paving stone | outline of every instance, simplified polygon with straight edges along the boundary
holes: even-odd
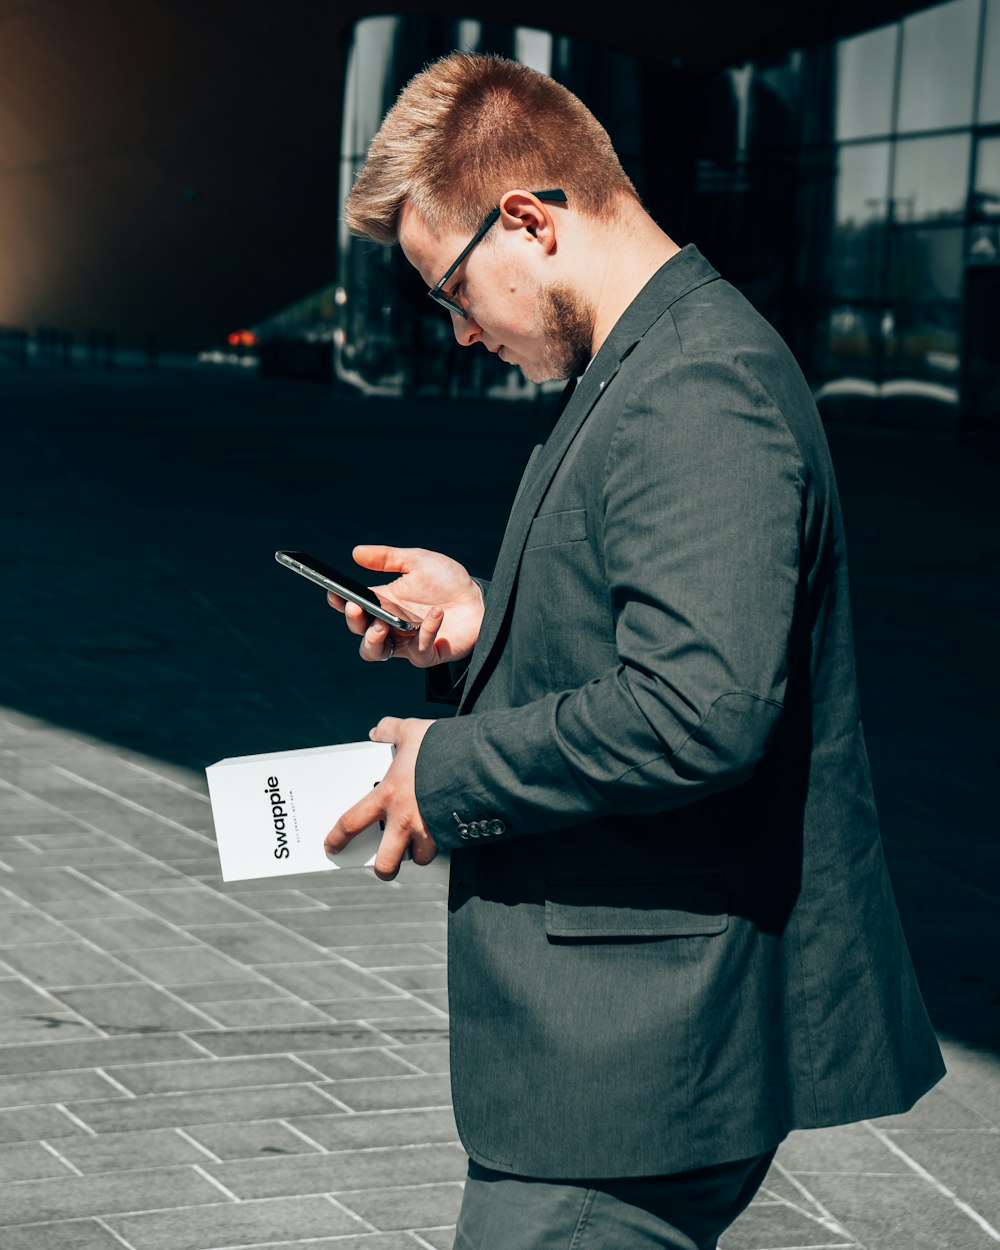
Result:
[[[204,1025],[204,1017],[152,986],[139,984],[108,987],[60,990],[57,997],[75,1011],[91,1021],[99,1028],[108,1034],[136,1034],[190,1029]]]
[[[172,987],[172,992],[178,997],[193,1004],[206,1004],[216,1002],[233,1002],[266,999],[273,1000],[279,991],[270,981],[252,973],[246,980],[235,981],[206,982],[201,984]]]
[[[393,995],[391,989],[386,987],[384,997],[337,999],[329,1001],[319,999],[316,1003],[335,1019],[343,1021],[360,1020],[379,1022],[375,1026],[381,1028],[381,1021],[397,1022],[402,1016],[426,1020],[427,1004],[414,996]]]
[[[318,1193],[338,1193],[342,1191],[399,1184],[404,1185],[432,1184],[450,1181],[464,1181],[469,1163],[463,1150],[449,1143],[420,1146],[375,1148],[284,1159],[246,1160],[223,1164],[206,1163],[205,1170],[241,1198]]]
[[[206,889],[168,891],[163,894],[149,893],[135,893],[131,895],[132,902],[179,926],[198,925],[224,925],[245,921],[247,913],[218,894]]]
[[[294,1228],[300,1241],[355,1232],[364,1227],[359,1220],[324,1198],[307,1197],[252,1201],[234,1204],[190,1208],[182,1212],[162,1212],[109,1218],[104,1222],[136,1250],[203,1250],[207,1247],[225,1247],[258,1246],[276,1238],[286,1237],[289,1229]]]
[[[830,1228],[818,1218],[811,1218],[807,1212],[782,1203],[755,1203],[751,1205],[723,1235],[719,1242],[719,1250],[760,1250],[765,1247],[781,1250],[785,1247],[802,1250],[812,1247],[834,1248],[841,1247],[845,1250],[863,1250],[847,1231],[839,1232]]]
[[[63,1008],[52,996],[30,985],[25,980],[11,979],[0,980],[0,1019],[7,1019],[33,1013],[59,1012]]]
[[[337,1200],[380,1230],[405,1229],[453,1225],[456,1221],[461,1204],[463,1184],[433,1184],[409,1188],[398,1187],[337,1193]]]
[[[54,1106],[39,1106],[0,1111],[0,1142],[33,1141],[53,1139],[87,1133],[86,1129]]]
[[[969,1204],[996,1229],[1000,1230],[1000,1131],[989,1129],[982,1130],[945,1132],[915,1128],[911,1130],[896,1130],[889,1135],[894,1143],[963,1201]]]
[[[189,1038],[218,1056],[255,1055],[347,1048],[384,1043],[386,1039],[381,1033],[361,1025],[333,1023],[322,1025],[267,1029],[249,1029],[231,1032],[210,1032],[188,1031]]]
[[[808,1189],[867,1250],[996,1250],[996,1241],[921,1178],[854,1175],[813,1174],[806,1181]]]
[[[447,970],[443,964],[416,968],[397,968],[383,971],[380,975],[387,981],[403,990],[418,993],[443,990],[447,990]]]
[[[455,1238],[455,1228],[422,1229],[414,1230],[423,1242],[437,1250],[453,1250]]]
[[[855,1124],[817,1130],[794,1132],[780,1144],[776,1157],[777,1161],[790,1172],[843,1172],[876,1173],[883,1172],[911,1174],[906,1164],[889,1150],[862,1125]]]
[[[49,1008],[26,1016],[21,1016],[0,1020],[0,1062],[5,1049],[16,1048],[25,1043],[42,1044],[49,1042],[55,1033],[65,1037],[69,1035],[95,1037],[99,1036],[98,1030],[87,1022],[69,1014],[57,1002]]]
[[[989,1118],[952,1095],[952,1089],[956,1088],[949,1075],[940,1084],[929,1091],[906,1114],[885,1117],[872,1121],[881,1130],[916,1130],[927,1128],[939,1130],[986,1129],[994,1126]]]
[[[312,1053],[305,1062],[332,1080],[411,1074],[415,1071],[407,1062],[409,1053],[402,1050],[396,1051],[379,1048],[320,1053]]]
[[[121,1250],[122,1242],[94,1220],[74,1220],[55,1223],[35,1224],[4,1228],[3,1250]]]
[[[243,1122],[222,1124],[192,1125],[185,1132],[222,1160],[244,1160],[264,1156],[299,1155],[319,1152],[320,1148],[275,1120]]]
[[[157,1062],[203,1057],[204,1053],[182,1037],[148,1035],[141,1038],[116,1038],[57,1041],[49,1039],[46,1045],[0,1046],[0,1074],[7,1075],[24,1072],[43,1072],[95,1067],[103,1064]]]
[[[394,944],[363,946],[347,946],[335,945],[327,947],[331,954],[342,957],[354,964],[374,970],[430,964],[439,964],[443,962],[443,955],[426,942],[416,944]]]
[[[118,983],[137,980],[136,973],[117,960],[76,943],[58,942],[5,949],[4,960],[35,983],[44,987],[87,986]]]
[[[59,1176],[70,1175],[71,1170],[39,1142],[27,1141],[19,1141],[0,1146],[0,1184],[5,1184],[9,1182]]]
[[[91,895],[84,895],[48,900],[40,903],[39,907],[54,918],[68,924],[79,920],[121,918],[135,917],[141,914],[139,907],[123,897],[98,893]]]
[[[278,984],[308,1000],[332,1001],[338,999],[355,999],[365,997],[384,997],[393,991],[382,978],[331,960],[309,962],[302,960],[292,964],[272,964],[267,967],[267,976]]]
[[[341,948],[370,944],[377,945],[419,944],[444,938],[446,926],[443,912],[441,919],[415,923],[395,923],[390,921],[366,925],[344,924],[328,919],[321,919],[313,912],[281,918],[284,926],[322,946]]]
[[[35,942],[50,942],[65,941],[67,937],[67,929],[49,917],[33,909],[16,909],[12,909],[0,911],[0,947],[22,946]]]
[[[452,1110],[450,1106],[444,1108],[300,1117],[288,1117],[288,1123],[330,1151],[339,1151],[389,1146],[417,1145],[439,1142],[458,1142],[457,1131]]]
[[[419,1244],[410,1233],[369,1233],[356,1236],[331,1238],[309,1239],[308,1243],[296,1241],[269,1242],[265,1245],[255,1245],[254,1250],[302,1250],[307,1244],[308,1250],[417,1250]]]
[[[450,1080],[439,1076],[405,1075],[391,1077],[332,1082],[327,1088],[329,1093],[355,1111],[447,1106],[451,1103]]]
[[[445,1017],[427,1015],[413,1019],[405,1018],[393,1020],[381,1019],[378,1023],[379,1032],[387,1036],[394,1042],[405,1045],[446,1040],[449,1034],[449,1024]]]
[[[110,952],[136,951],[193,944],[193,940],[182,931],[154,918],[139,917],[114,920],[81,920],[74,922],[73,929],[86,939]]]
[[[119,1131],[168,1126],[182,1127],[201,1123],[236,1122],[326,1113],[335,1110],[335,1105],[312,1087],[296,1085],[181,1094],[151,1095],[136,1099],[122,1099],[70,1104],[67,1108],[94,1131]]]
[[[90,1099],[105,1099],[113,1092],[111,1084],[96,1072],[78,1071],[0,1077],[0,1107],[5,1108]]]
[[[323,904],[297,890],[291,889],[286,890],[270,889],[255,891],[245,891],[235,888],[226,888],[227,896],[252,907],[256,910],[268,914],[307,910],[312,911],[323,910]]]
[[[125,1173],[102,1173],[81,1177],[72,1176],[15,1183],[7,1186],[4,1195],[4,1221],[11,1225],[140,1210],[154,1210],[185,1207],[224,1200],[218,1189],[192,1168],[184,1167],[136,1170]]]
[[[164,986],[170,986],[217,981],[234,981],[254,979],[253,973],[205,946],[193,944],[185,947],[139,950],[121,953],[121,960],[146,977]]]
[[[137,858],[135,863],[120,863],[103,866],[93,866],[83,871],[87,877],[113,890],[126,892],[131,889],[148,890],[153,888],[157,890],[186,889],[190,883],[185,875],[151,863],[147,860]]]
[[[135,1094],[170,1093],[211,1089],[262,1087],[270,1085],[304,1083],[315,1080],[317,1076],[285,1055],[264,1058],[198,1059],[167,1063],[108,1067],[108,1074]],[[105,1098],[109,1087],[104,1083]],[[0,1079],[0,1092],[5,1083]]]
[[[222,1027],[236,1029],[272,1025],[307,1023],[331,1019],[330,1015],[318,1007],[300,1000],[286,998],[280,999],[240,1002],[217,1002],[204,1005],[202,1009]]]
[[[398,1052],[390,1051],[427,1074],[442,1075],[448,1074],[450,1070],[450,1054],[447,1042],[437,1042],[408,1045],[400,1048]]]
[[[206,1154],[171,1128],[117,1132],[103,1132],[95,1136],[90,1135],[59,1139],[57,1151],[84,1174],[111,1171],[130,1171],[138,1168],[161,1167],[176,1164],[199,1164],[205,1162]]]
[[[36,904],[81,899],[94,903],[107,900],[107,895],[98,886],[67,869],[58,867],[12,873],[5,886],[23,899]]]
[[[315,946],[276,926],[248,923],[205,926],[190,926],[188,932],[243,963],[253,965],[267,965],[316,960],[320,953]]]

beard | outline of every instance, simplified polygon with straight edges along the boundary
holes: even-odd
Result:
[[[541,370],[544,376],[527,379],[536,382],[567,379],[581,375],[591,358],[595,318],[595,310],[582,297],[566,285],[555,285],[540,291],[543,327],[546,343]]]

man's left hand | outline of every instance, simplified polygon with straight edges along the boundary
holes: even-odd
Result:
[[[412,718],[384,717],[368,734],[372,741],[393,743],[396,748],[395,756],[382,781],[367,795],[342,815],[325,840],[326,853],[332,857],[354,837],[376,821],[384,821],[384,831],[374,863],[375,875],[385,881],[394,880],[408,845],[414,862],[423,865],[430,863],[438,853],[438,848],[427,830],[417,804],[415,792],[415,767],[418,750],[425,734],[434,721]]]

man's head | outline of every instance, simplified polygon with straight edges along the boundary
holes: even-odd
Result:
[[[638,209],[638,198],[602,126],[583,104],[563,86],[529,67],[493,56],[454,53],[430,65],[407,85],[371,142],[366,163],[348,199],[345,214],[349,229],[383,243],[399,242],[410,263],[451,303],[455,335],[465,346],[479,342],[536,381],[568,376],[583,369],[593,349],[595,309],[578,275],[591,258],[583,236],[620,215],[623,205]],[[476,242],[442,285],[440,280],[475,237]],[[543,194],[558,187],[563,198]]]

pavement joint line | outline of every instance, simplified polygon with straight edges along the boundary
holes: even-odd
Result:
[[[327,1074],[306,1061],[297,1054],[290,1052],[284,1052],[284,1056],[318,1078],[324,1081],[330,1079]],[[353,1049],[369,1049],[367,1048],[350,1048]]]
[[[209,1158],[212,1162],[222,1163],[224,1160],[182,1128],[178,1126],[174,1126],[174,1132]]]
[[[182,823],[174,820],[89,779],[81,776],[57,764],[50,764],[51,769],[86,788],[101,794],[130,809],[152,818],[159,822],[186,833],[215,848],[216,844],[214,840]],[[185,874],[175,874],[182,877]]]
[[[65,1167],[78,1176],[85,1174],[46,1140],[40,1139],[39,1144],[50,1154],[62,1163]]]
[[[94,1218],[96,1223],[123,1246],[128,1250],[137,1250],[134,1246],[109,1225],[100,1217],[90,1217]]]
[[[819,1215],[809,1213],[806,1209],[801,1213],[819,1224],[838,1237],[845,1237],[856,1243],[860,1250],[865,1250],[860,1241],[826,1209],[823,1205],[791,1172],[775,1159],[772,1164],[782,1176],[798,1190],[807,1201],[818,1211]]]
[[[320,1153],[325,1154],[331,1153],[328,1148],[305,1133],[298,1129],[286,1119],[282,1118],[277,1121],[285,1129],[305,1142],[315,1147]]]
[[[352,1109],[346,1104],[337,1099],[333,1094],[329,1093],[318,1082],[306,1082],[305,1087],[313,1090],[325,1098],[338,1108],[342,1113],[350,1113]]]
[[[92,1136],[98,1136],[97,1131],[87,1124],[67,1108],[62,1102],[52,1104],[72,1122]]]
[[[903,1161],[919,1176],[933,1187],[967,1217],[975,1223],[993,1240],[1000,1243],[1000,1232],[969,1204],[958,1198],[954,1192],[944,1185],[881,1130],[877,1128],[869,1121],[862,1121],[864,1127],[888,1149]]]
[[[230,1190],[225,1185],[203,1169],[199,1164],[192,1164],[191,1169],[208,1181],[216,1188],[234,1203],[240,1204],[242,1200]]]
[[[137,1100],[138,1096],[134,1091],[130,1090],[123,1084],[113,1077],[102,1067],[98,1066],[93,1070],[98,1074],[112,1086],[122,1092],[129,1099]]]
[[[326,1193],[322,1195],[328,1203],[337,1209],[357,1220],[367,1231],[376,1232],[382,1231],[364,1217],[338,1200],[332,1193]]]

